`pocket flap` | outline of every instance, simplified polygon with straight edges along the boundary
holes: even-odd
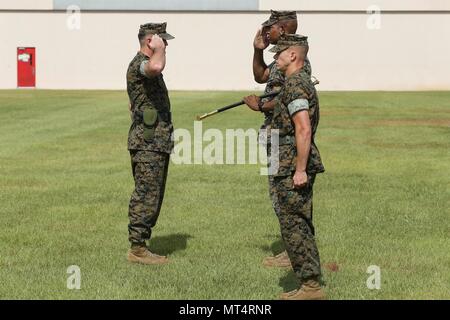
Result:
[[[144,110],[143,115],[143,121],[145,126],[149,127],[153,127],[155,124],[157,120],[158,116],[158,114],[156,110],[151,108],[148,108]]]

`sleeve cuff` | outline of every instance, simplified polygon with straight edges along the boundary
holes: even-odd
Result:
[[[288,105],[288,108],[290,116],[292,116],[296,113],[303,110],[309,110],[309,104],[308,100],[304,99],[297,99],[293,101]]]
[[[139,70],[140,74],[143,75],[143,76],[148,78],[148,77],[145,72],[145,66],[148,62],[148,60],[145,60],[141,62]]]

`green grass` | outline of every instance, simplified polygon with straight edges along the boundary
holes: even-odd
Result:
[[[127,248],[127,207],[133,184],[126,144],[129,122],[126,93],[103,91],[0,91],[0,299],[274,299],[281,292],[298,286],[292,271],[262,268],[261,259],[281,249],[278,223],[268,198],[267,177],[259,175],[260,165],[171,165],[163,208],[150,245],[155,252],[169,255],[171,263],[165,266],[130,265],[125,259]],[[339,272],[324,269],[327,296],[331,299],[450,299],[450,92],[382,93],[339,93],[325,92],[320,94],[322,114],[317,140],[327,171],[316,180],[314,218],[322,264],[338,263]],[[194,116],[240,99],[245,92],[173,92],[171,96],[175,127],[192,130]],[[258,128],[262,121],[260,115],[242,107],[205,120],[203,129]],[[68,290],[66,269],[71,265],[79,265],[82,275],[81,290]],[[381,267],[381,290],[370,290],[366,287],[367,269],[371,264]]]

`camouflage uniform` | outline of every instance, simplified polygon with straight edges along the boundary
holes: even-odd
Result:
[[[264,93],[269,93],[280,90],[284,84],[285,80],[284,74],[279,71],[276,65],[275,60],[268,66],[269,70],[269,76],[267,84]],[[271,159],[271,146],[270,125],[272,121],[273,114],[273,110],[269,110],[264,112],[265,119],[263,125],[261,126],[261,130],[266,130],[264,135],[260,135],[260,143],[264,144],[266,148],[267,159]],[[277,201],[272,191],[273,179],[272,175],[268,175],[269,193],[273,208],[276,213],[279,211]],[[265,102],[271,100],[271,98],[267,98],[263,100]]]
[[[279,71],[274,60],[268,67],[269,71],[269,77],[264,92],[265,94],[281,90],[285,82],[285,77],[283,73]],[[264,111],[265,121],[259,130],[266,130],[264,135],[260,135],[260,143],[266,147],[267,159],[271,159],[271,145],[270,126],[273,116],[273,110]],[[297,19],[295,11],[279,11],[271,10],[271,17],[261,25],[264,27],[268,27],[280,21],[287,20],[295,20]],[[277,200],[273,193],[273,175],[268,175],[269,193],[273,208],[276,213],[279,211],[279,207],[277,203]],[[308,59],[306,59],[304,69],[310,76],[312,73],[311,65]],[[265,102],[272,100],[274,98],[266,98],[262,101]]]
[[[314,236],[314,227],[312,222],[313,208],[313,187],[315,179],[317,173],[324,172],[324,167],[322,163],[319,151],[313,140],[319,123],[319,103],[316,90],[307,71],[303,68],[287,78],[280,94],[277,97],[277,104],[274,111],[271,128],[279,131],[279,171],[273,175],[272,191],[279,207],[277,214],[279,220],[282,237],[294,271],[302,283],[312,278],[321,278],[320,259]],[[293,178],[296,168],[297,151],[295,141],[295,127],[291,118],[295,113],[304,110],[308,110],[312,132],[310,153],[308,158],[306,170],[308,177],[308,184],[301,188],[293,189]],[[301,43],[306,43],[306,37],[296,36],[289,42],[280,41],[271,51],[277,52],[285,48],[287,44],[297,43],[298,39],[303,39]]]
[[[151,230],[156,224],[163,201],[169,162],[169,156],[173,149],[173,127],[171,119],[169,95],[162,74],[154,77],[147,77],[143,70],[144,66],[150,59],[144,54],[139,51],[129,65],[127,73],[127,90],[131,106],[132,122],[128,136],[128,149],[130,153],[132,172],[135,183],[135,188],[131,196],[129,207],[129,241],[133,244],[143,244],[151,235]],[[148,24],[141,26],[140,32],[152,28],[164,39],[173,38],[165,32],[165,24]]]

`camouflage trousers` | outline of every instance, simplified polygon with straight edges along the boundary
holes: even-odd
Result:
[[[272,193],[278,207],[278,209],[274,208],[279,220],[280,228],[283,241],[294,271],[297,277],[301,283],[309,279],[314,278],[321,279],[321,270],[319,254],[314,235],[315,233],[312,221],[313,201],[313,186],[316,175],[308,175],[308,183],[305,187],[298,189],[293,189],[293,180],[291,176],[283,177],[276,176],[272,178]]]
[[[279,207],[278,200],[275,193],[274,182],[274,175],[270,174],[268,176],[269,192],[270,200],[271,198],[273,208],[277,216],[279,215],[280,208]],[[271,144],[267,142],[267,151],[266,149],[267,154],[267,158],[269,162],[268,164],[268,168],[270,167],[271,151]]]
[[[272,175],[268,175],[269,193],[270,198],[272,202],[272,206],[278,218],[279,215],[280,209],[280,207],[278,203],[278,199],[275,192],[274,183],[274,176]]]
[[[151,237],[152,228],[155,226],[160,213],[164,195],[169,163],[169,154],[165,153],[148,151],[140,151],[136,152],[130,152],[131,158],[132,171],[135,183],[135,188],[131,196],[129,207],[129,226],[128,224],[129,240],[131,243],[142,244]]]
[[[260,130],[262,130],[263,130],[264,134],[261,134],[261,131],[260,132],[260,134],[258,138],[259,143],[263,145],[265,148],[268,162],[267,166],[270,171],[271,163],[270,165],[271,157],[271,146],[270,125],[267,121],[261,126]],[[277,216],[278,216],[279,208],[278,201],[277,203],[277,198],[275,197],[273,184],[274,180],[274,176],[273,175],[269,173],[268,176],[269,193],[270,199],[272,203],[273,208]]]

